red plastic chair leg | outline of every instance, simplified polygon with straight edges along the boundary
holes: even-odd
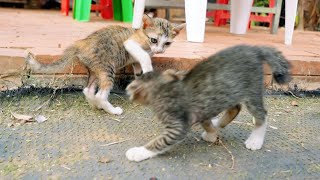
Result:
[[[216,11],[214,18],[214,25],[216,26],[225,25],[227,21],[225,17],[229,12],[224,10],[216,10],[215,13]],[[228,0],[217,0],[217,3],[220,4],[228,4]]]
[[[105,19],[112,19],[113,17],[113,11],[112,4],[112,0],[100,0],[101,13],[101,17]]]
[[[66,15],[64,16],[68,16],[70,6],[69,1],[70,0],[61,0],[61,14]]]

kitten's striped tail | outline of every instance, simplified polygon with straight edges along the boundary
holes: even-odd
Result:
[[[291,65],[287,59],[282,55],[282,53],[274,48],[265,46],[261,46],[260,48],[259,46],[259,54],[268,64],[271,68],[273,77],[278,84],[283,84],[288,83],[291,79],[290,71]]]
[[[78,52],[78,48],[76,47],[71,46],[65,50],[61,58],[53,63],[49,64],[44,64],[37,61],[32,53],[28,50],[25,51],[25,59],[27,63],[31,68],[32,71],[38,73],[54,73],[58,70],[64,69],[67,65],[71,63],[76,56]]]

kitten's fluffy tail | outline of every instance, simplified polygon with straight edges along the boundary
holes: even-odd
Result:
[[[266,61],[271,68],[273,76],[273,77],[278,84],[284,84],[290,82],[291,78],[292,80],[289,70],[290,72],[291,65],[288,61],[282,54],[282,53],[274,48],[270,47],[262,46],[263,47],[259,47],[260,56]]]
[[[78,48],[74,47],[71,46],[65,50],[61,58],[53,63],[49,64],[44,64],[39,62],[35,59],[33,54],[29,51],[31,50],[26,50],[25,55],[25,59],[28,65],[30,65],[32,71],[38,73],[54,73],[58,70],[64,69],[68,64],[70,64],[75,57],[78,51]]]

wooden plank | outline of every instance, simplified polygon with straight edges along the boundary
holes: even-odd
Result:
[[[149,7],[166,8],[184,8],[184,3],[179,2],[175,1],[163,0],[149,0],[147,1],[145,6],[151,8]],[[207,5],[207,9],[210,10],[230,10],[231,8],[232,7],[228,4],[224,4],[208,3]],[[276,8],[258,7],[252,7],[251,12],[270,13],[276,14]]]
[[[179,2],[175,1],[165,0],[147,0],[145,4],[145,7],[149,7],[164,8],[184,8],[184,3]]]
[[[145,7],[152,8],[184,8],[185,4],[182,2],[173,1],[163,0],[149,0],[147,1],[146,2]],[[230,10],[230,5],[223,4],[209,3],[208,2],[207,9],[210,10],[218,10],[216,9],[223,10]]]

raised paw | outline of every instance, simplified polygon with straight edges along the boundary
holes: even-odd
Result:
[[[263,144],[264,138],[257,136],[253,136],[251,135],[245,142],[246,148],[252,150],[256,150],[261,149]]]
[[[216,132],[214,133],[209,133],[205,131],[206,132],[203,132],[201,136],[203,140],[207,141],[208,142],[212,142],[212,143],[216,142],[216,141],[218,137],[217,133]]]
[[[156,154],[157,156],[157,153],[147,150],[146,148],[142,146],[143,147],[135,147],[131,148],[126,152],[126,156],[128,160],[133,161],[139,162],[155,156]]]

